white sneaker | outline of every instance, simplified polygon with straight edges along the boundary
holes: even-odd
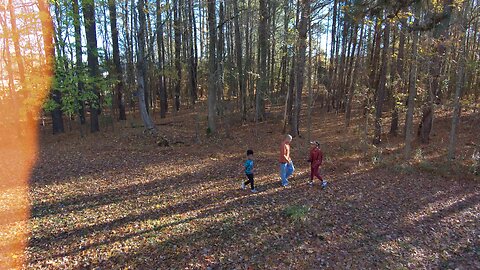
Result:
[[[324,180],[323,182],[322,180],[322,189],[324,189],[328,186],[327,185],[328,182]]]
[[[245,190],[245,186],[244,182],[242,182],[241,187],[242,190]]]
[[[252,189],[251,192],[253,193],[257,193],[258,192],[257,189]]]

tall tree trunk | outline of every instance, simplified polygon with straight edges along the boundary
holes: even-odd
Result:
[[[209,64],[208,87],[208,126],[209,130],[212,134],[216,132],[216,94],[217,86],[216,88],[217,77],[216,48],[216,14],[215,10],[216,6],[216,0],[210,0],[207,4],[208,14],[209,48]]]
[[[130,5],[132,8],[132,13],[129,17],[129,1],[125,1],[125,15],[124,26],[126,38],[126,54],[127,58],[126,71],[126,78],[127,88],[132,92],[136,92],[135,87],[136,89],[135,82],[135,76],[134,53],[134,45],[133,41],[134,37],[134,29],[137,27],[133,25],[136,21],[135,16],[136,12],[134,10],[134,0],[130,0]],[[131,108],[135,113],[135,101],[132,94],[128,100]]]
[[[286,80],[287,82],[288,58],[288,34],[289,28],[288,30],[289,16],[289,2],[288,0],[284,0],[284,18],[283,27],[284,25],[283,33],[284,37],[283,38],[282,55],[281,70],[281,77],[280,90],[281,94],[285,96],[285,100],[287,97],[287,85]]]
[[[157,28],[159,32],[157,35],[157,45],[159,58],[158,60],[159,80],[159,84],[158,88],[160,101],[160,117],[165,119],[168,105],[165,80],[164,72],[165,60],[165,56],[164,33],[164,24],[162,20],[161,0],[156,0],[156,8],[157,16],[156,20]]]
[[[98,54],[96,33],[95,12],[95,0],[82,0],[85,30],[87,43],[87,56],[89,72],[92,78],[99,78],[99,71]],[[93,88],[94,98],[89,101],[90,105],[90,124],[91,132],[99,132],[99,124],[98,117],[100,110],[99,98],[99,94],[96,83],[94,83]]]
[[[422,121],[420,125],[420,141],[423,143],[428,143],[433,124],[434,112],[434,104],[440,100],[441,92],[440,77],[442,66],[442,60],[446,51],[445,39],[448,34],[448,30],[450,22],[450,18],[453,7],[453,0],[443,0],[443,7],[445,16],[440,23],[437,24],[433,30],[433,36],[437,44],[434,53],[431,67],[431,71],[432,80],[427,102],[422,111]]]
[[[467,34],[468,26],[466,20],[468,15],[468,11],[470,6],[468,1],[464,1],[463,14],[461,17],[461,32],[460,50],[459,54],[460,58],[458,62],[458,68],[455,88],[454,107],[452,118],[452,122],[449,139],[449,143],[447,157],[449,160],[453,160],[455,158],[455,154],[457,135],[457,131],[460,119],[461,109],[461,105],[460,101],[465,87],[465,69],[466,59],[468,55]]]
[[[386,76],[388,63],[389,45],[390,23],[386,20],[385,24],[383,40],[382,59],[382,66],[381,64],[379,83],[377,88],[376,101],[376,106],[375,121],[375,131],[374,135],[373,144],[380,144],[381,140],[382,128],[382,115],[383,105],[385,97],[385,92]]]
[[[355,91],[357,76],[360,65],[361,56],[360,55],[363,42],[364,24],[362,24],[359,39],[359,44],[357,48],[356,57],[354,64],[353,70],[353,74],[350,86],[349,87],[347,102],[346,107],[346,112],[345,116],[346,120],[346,127],[350,126],[351,117],[352,103]]]
[[[331,43],[329,64],[328,77],[327,90],[330,96],[333,96],[334,80],[334,59],[336,44],[337,43],[336,38],[337,16],[337,12],[338,0],[334,0],[333,4],[332,21]],[[328,106],[327,110],[329,110],[330,106],[330,101],[327,101],[328,105],[326,106]]]
[[[139,29],[137,35],[138,44],[137,59],[137,93],[139,101],[139,106],[141,117],[145,126],[145,129],[150,131],[155,130],[155,126],[150,117],[147,110],[147,104],[145,98],[145,91],[146,83],[145,83],[147,72],[147,67],[145,63],[145,45],[146,41],[145,37],[146,29],[146,19],[144,7],[144,0],[138,0],[138,9]]]
[[[288,125],[292,126],[293,116],[292,110],[294,97],[295,79],[295,75],[296,57],[295,53],[293,53],[291,61],[291,65],[289,73],[289,78],[288,91],[286,95],[285,102],[284,123],[283,130],[284,134],[287,130]]]
[[[350,46],[351,38],[348,42],[348,37],[349,25],[348,21],[345,17],[344,20],[342,34],[342,51],[340,57],[339,71],[338,72],[337,81],[335,84],[337,93],[336,98],[336,111],[339,112],[342,108],[342,103],[344,100],[344,91],[345,87],[344,81],[346,65],[348,53],[348,50]]]
[[[308,99],[307,118],[307,141],[310,142],[311,140],[311,136],[312,114],[313,99],[312,84],[312,35],[311,22],[309,17],[308,37],[309,43],[308,47],[309,47],[308,57],[307,78]]]
[[[370,99],[370,93],[372,89],[376,89],[378,87],[379,79],[379,73],[380,69],[379,66],[381,35],[381,26],[377,19],[375,23],[373,42],[371,49],[371,55],[369,63],[370,64],[369,85],[368,92],[365,98],[364,103],[364,113],[368,119],[368,104],[371,104]]]
[[[220,0],[219,15],[219,23],[217,29],[218,31],[217,50],[216,60],[217,64],[217,91],[216,89],[217,95],[217,110],[219,111],[219,115],[223,117],[224,113],[224,83],[224,44],[225,46],[224,37],[224,27],[225,23],[223,2]]]
[[[412,47],[412,55],[410,71],[408,80],[409,90],[407,106],[406,120],[405,127],[405,159],[408,160],[410,159],[412,150],[413,132],[413,121],[415,102],[416,95],[417,67],[418,51],[417,47],[419,36],[418,32],[413,32]],[[419,21],[415,20],[414,24],[417,24]]]
[[[396,92],[399,90],[395,86],[395,80],[397,80],[397,72],[398,74],[397,66],[394,62],[393,56],[396,54],[395,49],[397,29],[396,24],[393,30],[392,48],[391,52],[390,75],[390,79],[391,83],[389,89],[390,94],[389,95],[392,106],[392,116],[389,134],[397,137],[398,129],[399,115],[399,111],[397,103]]]
[[[192,105],[194,106],[197,99],[197,67],[195,53],[194,49],[196,42],[196,34],[194,16],[195,16],[193,6],[193,0],[185,0],[188,1],[188,24],[189,26],[187,31],[188,33],[187,35],[189,39],[188,48],[189,52],[189,56],[188,60],[189,64],[189,91]]]
[[[399,80],[400,93],[405,94],[407,90],[407,82],[406,73],[404,69],[405,63],[405,54],[406,34],[406,30],[404,25],[406,25],[406,19],[402,19],[401,22],[401,27],[399,31],[399,44],[397,60],[396,65],[397,72],[399,76]],[[405,134],[405,125],[404,128],[403,134]],[[406,104],[406,102],[402,101],[402,103]]]
[[[242,60],[243,56],[242,50],[241,35],[239,24],[239,16],[240,16],[238,8],[238,1],[232,1],[234,9],[234,16],[235,38],[236,56],[238,76],[239,93],[241,113],[242,115],[242,121],[246,121],[247,115],[247,95],[245,86],[245,76],[243,72]]]
[[[120,54],[118,38],[117,20],[116,9],[116,0],[109,0],[108,4],[109,4],[110,23],[112,39],[113,53],[113,59],[115,67],[115,73],[114,75],[117,81],[116,87],[116,93],[117,103],[119,111],[119,120],[126,120],[125,103],[124,105],[123,90],[124,86],[123,79],[123,75],[122,77],[123,72],[120,59]]]
[[[73,20],[75,40],[75,49],[76,69],[76,73],[79,78],[78,86],[79,97],[83,94],[84,89],[84,85],[80,78],[80,74],[83,69],[83,63],[82,58],[83,54],[82,49],[81,31],[80,16],[78,0],[72,0],[73,8]],[[85,116],[85,105],[82,99],[78,99],[79,107],[79,112],[80,125],[84,125],[86,121]],[[81,131],[83,135],[83,129],[84,128],[80,127]]]
[[[8,41],[9,40],[5,38],[4,40],[3,38],[4,44],[4,52],[5,58],[4,60],[6,65],[8,80],[9,95],[13,100],[14,107],[15,106],[17,106],[16,98],[15,83],[15,78],[13,69],[13,65],[11,57],[10,49],[10,45]],[[0,16],[0,23],[2,27],[3,33],[7,33],[8,31],[7,23],[4,19],[4,18]],[[47,12],[49,12],[47,7],[46,13]]]
[[[301,0],[301,18],[298,27],[298,33],[297,49],[295,71],[295,103],[292,122],[291,131],[291,136],[297,136],[300,134],[299,129],[300,124],[301,100],[303,86],[306,55],[306,41],[310,15],[310,0]]]
[[[270,79],[269,86],[270,92],[269,90],[270,95],[274,96],[275,86],[275,78],[274,74],[275,70],[275,62],[276,34],[276,16],[277,12],[276,8],[277,4],[276,1],[272,1],[271,4],[271,18],[272,16],[270,27],[270,35],[272,40],[270,48],[271,49],[270,56]]]
[[[354,57],[357,45],[358,35],[358,25],[355,25],[355,27],[350,29],[354,32],[352,33],[351,34],[351,39],[349,49],[347,54],[348,58],[347,57],[346,63],[347,71],[345,76],[343,89],[344,95],[343,107],[342,110],[346,113],[348,104],[347,106],[349,95],[350,85],[353,78],[352,79],[352,74],[354,66]]]
[[[17,28],[16,21],[17,21],[15,11],[12,0],[8,0],[8,8],[9,10],[11,27],[13,44],[14,44],[15,56],[15,60],[16,60],[19,73],[20,81],[22,87],[25,87],[25,71],[23,59],[21,52],[19,37],[19,33]]]
[[[53,75],[54,65],[54,54],[55,56],[53,41],[54,33],[52,20],[51,20],[48,2],[44,0],[39,0],[39,8],[42,27],[42,34],[44,46],[46,62],[45,78],[52,78],[54,74]],[[52,113],[53,130],[53,134],[61,133],[65,132],[64,131],[62,112],[59,106]],[[61,100],[60,92],[57,90],[52,92],[52,97],[57,105],[60,106]],[[13,6],[9,6],[11,15],[13,13]],[[18,50],[21,50],[18,43]],[[8,2],[11,5],[11,1]],[[25,82],[24,80],[23,86]]]
[[[265,110],[264,97],[266,94],[268,85],[267,62],[268,47],[267,34],[267,23],[268,17],[267,0],[259,0],[260,7],[259,12],[260,19],[258,29],[259,63],[259,73],[260,77],[257,85],[256,96],[256,105],[255,118],[256,122],[265,120]]]
[[[173,0],[174,6],[173,5],[174,10],[174,30],[175,52],[175,63],[176,75],[175,79],[174,98],[174,109],[177,113],[180,108],[180,103],[181,81],[182,74],[181,57],[181,22],[180,24],[181,18],[181,9],[179,3],[180,0]]]

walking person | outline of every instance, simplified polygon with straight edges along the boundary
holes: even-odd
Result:
[[[252,194],[257,192],[256,188],[255,190],[254,179],[254,165],[253,154],[254,156],[253,150],[247,150],[247,159],[245,163],[244,164],[244,171],[246,176],[248,180],[244,182],[242,182],[241,188],[244,189],[249,183],[250,185]]]
[[[284,138],[281,144],[279,163],[280,161],[280,173],[281,183],[283,187],[285,187],[289,186],[288,177],[292,175],[295,169],[294,168],[293,162],[290,156],[290,144],[292,140],[293,139],[291,135],[287,134]]]
[[[313,141],[312,143],[311,141],[312,147],[310,153],[309,160],[311,167],[310,181],[309,184],[313,186],[313,181],[314,177],[316,177],[321,181],[321,185],[323,189],[327,187],[327,183],[320,174],[320,166],[322,165],[323,159],[323,153],[320,148],[320,143],[317,141]]]

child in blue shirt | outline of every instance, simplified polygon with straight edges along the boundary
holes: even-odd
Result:
[[[254,150],[247,150],[247,159],[245,163],[244,164],[245,170],[244,170],[246,177],[247,175],[248,180],[244,182],[242,182],[241,188],[244,189],[246,185],[250,184],[251,190],[253,193],[257,192],[254,185],[254,173],[253,175],[254,170],[253,151]]]

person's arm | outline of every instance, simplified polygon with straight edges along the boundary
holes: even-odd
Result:
[[[290,153],[290,147],[287,147],[286,145],[284,146],[285,152],[285,159],[288,161],[286,162],[291,162]]]
[[[319,161],[319,165],[322,165],[323,161],[323,153],[320,149],[319,151],[319,155],[318,159]]]
[[[285,144],[282,144],[281,149],[281,157],[282,155],[284,160],[285,159],[288,163],[288,159],[287,148]]]
[[[243,174],[245,171],[246,165],[247,164],[243,163],[240,171],[240,174]]]
[[[310,151],[310,155],[308,161],[308,162],[313,163],[314,161],[314,152],[312,151]]]

